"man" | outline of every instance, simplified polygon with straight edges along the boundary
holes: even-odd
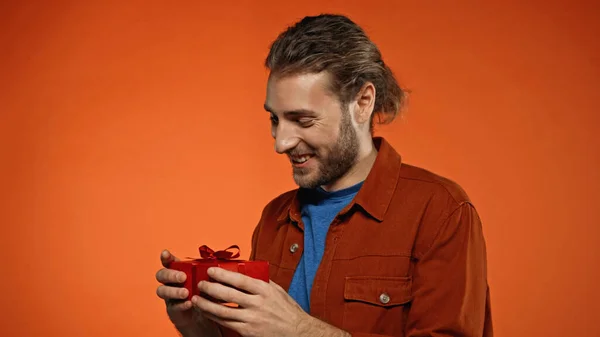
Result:
[[[270,115],[276,151],[290,158],[294,179],[299,188],[282,194],[267,204],[252,237],[251,259],[270,261],[270,283],[216,268],[210,274],[217,282],[199,282],[199,290],[215,298],[239,304],[240,308],[232,308],[197,297],[185,302],[187,291],[180,286],[186,275],[167,268],[169,262],[177,259],[166,250],[161,257],[164,268],[157,272],[158,296],[166,300],[169,317],[183,336],[218,336],[233,331],[246,336],[492,336],[492,330],[486,266],[486,251],[480,219],[468,196],[456,183],[427,171],[401,162],[401,157],[385,139],[371,135],[376,119],[389,123],[398,113],[405,96],[377,49],[360,27],[344,16],[320,15],[305,18],[282,33],[272,45],[265,64],[271,72],[267,84],[265,108]]]

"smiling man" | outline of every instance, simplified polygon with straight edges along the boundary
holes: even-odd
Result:
[[[402,162],[401,157],[385,139],[373,136],[373,126],[376,121],[391,122],[400,111],[405,96],[377,48],[360,27],[346,17],[337,15],[321,15],[305,18],[279,35],[272,45],[265,64],[270,71],[264,107],[271,117],[271,130],[277,152],[289,157],[297,189],[283,193],[266,205],[252,237],[251,260],[268,260],[271,266],[269,283],[217,268],[209,270],[216,282],[200,282],[197,288],[215,298],[240,304],[238,308],[221,305],[196,296],[190,301],[184,301],[188,294],[181,286],[186,274],[167,268],[169,262],[176,259],[166,250],[161,257],[164,268],[157,272],[158,296],[166,300],[169,317],[183,336],[220,336],[236,332],[243,336],[492,336],[485,244],[480,219],[465,191],[456,183],[426,170]]]

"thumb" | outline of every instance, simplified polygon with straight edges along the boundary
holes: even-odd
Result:
[[[169,264],[174,261],[179,261],[179,258],[178,258],[170,253],[169,251],[165,249],[165,250],[162,251],[161,256],[161,262],[164,267],[168,268]]]

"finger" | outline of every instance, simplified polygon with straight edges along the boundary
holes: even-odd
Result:
[[[247,291],[251,294],[263,294],[266,290],[267,283],[261,280],[253,278],[243,274],[236,272],[229,271],[221,268],[216,267],[212,267],[207,270],[209,276],[215,280],[222,283],[230,285],[238,289]]]
[[[161,283],[166,284],[181,284],[186,281],[187,276],[184,272],[172,269],[164,268],[159,270],[156,274],[156,280]]]
[[[174,287],[163,285],[157,287],[156,292],[157,296],[165,300],[183,300],[187,298],[189,294],[189,292],[186,288]]]
[[[219,283],[213,282],[201,281],[198,285],[198,290],[206,294],[215,299],[230,303],[235,303],[243,307],[249,307],[253,304],[255,299],[255,295],[246,294],[238,290]]]
[[[165,249],[161,253],[161,262],[164,267],[168,267],[171,262],[175,261],[179,261],[179,259],[175,256],[170,253],[171,252]]]
[[[248,323],[231,320],[228,320],[220,318],[214,315],[207,312],[203,312],[202,315],[206,318],[220,325],[235,331],[239,333],[243,327],[243,326],[247,324]]]
[[[211,315],[215,318],[222,320],[229,321],[244,321],[243,318],[244,309],[232,308],[224,305],[218,304],[201,297],[201,296],[194,295],[192,298],[192,302],[195,307],[202,312],[206,316]]]
[[[167,306],[167,310],[171,312],[175,312],[184,311],[191,309],[193,307],[193,303],[191,301],[167,300],[166,299]]]

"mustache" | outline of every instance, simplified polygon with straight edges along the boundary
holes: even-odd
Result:
[[[317,154],[313,151],[307,150],[301,150],[295,149],[287,152],[287,155],[293,157],[295,157],[303,155],[315,155]]]

